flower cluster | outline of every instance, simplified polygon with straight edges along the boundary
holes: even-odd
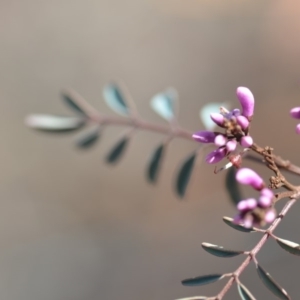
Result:
[[[267,223],[272,223],[276,217],[276,212],[273,206],[274,195],[272,191],[268,188],[266,186],[263,180],[257,173],[250,169],[246,168],[242,168],[237,172],[236,176],[236,180],[240,183],[245,185],[249,185],[256,190],[260,192],[258,200],[253,198],[244,199],[239,202],[237,206],[239,213],[234,220],[237,223],[242,224],[246,227],[249,228],[255,225],[263,226]]]
[[[242,112],[238,108],[229,111],[223,107],[220,108],[220,113],[213,113],[210,115],[215,124],[225,129],[225,133],[206,131],[200,131],[193,134],[193,138],[200,143],[212,143],[219,147],[207,155],[206,160],[207,163],[212,164],[217,163],[232,152],[236,150],[238,143],[244,148],[248,148],[252,146],[253,140],[249,134],[249,127],[254,111],[254,96],[248,88],[244,87],[239,87],[237,90],[237,96],[242,108]]]
[[[295,118],[296,119],[300,119],[300,107],[296,107],[292,109],[291,108],[290,113],[291,117]],[[299,134],[300,134],[300,125],[299,123],[296,127],[296,133]]]

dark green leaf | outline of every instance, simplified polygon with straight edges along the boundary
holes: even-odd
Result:
[[[159,171],[162,160],[164,149],[164,144],[161,144],[156,148],[151,157],[150,163],[147,169],[147,176],[150,181],[151,182],[153,183],[157,181],[158,175],[158,171]]]
[[[124,137],[119,141],[117,143],[111,150],[108,154],[106,158],[106,161],[109,163],[116,163],[121,157],[124,153],[129,141],[128,136]]]
[[[67,132],[75,130],[80,128],[85,124],[85,120],[81,118],[75,117],[62,116],[50,115],[38,114],[40,115],[31,115],[27,117],[25,121],[26,125],[32,128],[49,132]]]
[[[69,93],[63,92],[62,95],[63,101],[71,108],[76,112],[81,114],[86,115],[85,111],[80,107]]]
[[[190,180],[195,161],[196,155],[194,152],[192,155],[185,160],[180,169],[177,177],[176,186],[176,190],[179,196],[182,197],[184,196],[189,182]]]
[[[203,285],[207,284],[212,283],[219,280],[223,278],[223,275],[221,274],[211,274],[213,275],[209,275],[201,276],[197,277],[183,280],[182,283],[185,286],[196,286]]]
[[[258,274],[260,278],[267,288],[275,295],[279,298],[285,300],[289,300],[291,299],[285,290],[276,283],[269,273],[265,271],[262,267],[257,264],[256,267]]]
[[[76,143],[79,148],[85,149],[89,148],[94,145],[99,140],[100,134],[100,130],[97,126],[97,128],[92,128],[94,129],[87,131],[89,132],[85,132],[78,138],[77,143]]]
[[[239,231],[244,232],[255,232],[254,228],[250,227],[252,228],[247,228],[242,225],[236,224],[234,223],[232,218],[228,217],[223,217],[223,221],[229,226]]]
[[[236,174],[236,169],[233,167],[232,167],[227,171],[226,178],[226,188],[229,194],[230,198],[234,204],[235,205],[242,199],[242,195],[237,181],[235,178]]]
[[[283,239],[277,238],[276,240],[277,242],[280,246],[281,247],[288,252],[292,254],[300,256],[300,245],[290,241]]]
[[[124,97],[121,91],[117,85],[113,83],[111,83],[105,87],[103,92],[104,98],[108,106],[114,111],[119,114],[127,116],[129,113],[129,109],[127,105]]]
[[[202,248],[209,253],[216,256],[221,257],[232,257],[237,256],[241,254],[244,254],[244,251],[240,251],[224,249],[223,247],[215,245],[208,243],[202,243]]]
[[[239,294],[242,300],[256,300],[254,296],[251,293],[243,284],[239,283],[237,285]]]

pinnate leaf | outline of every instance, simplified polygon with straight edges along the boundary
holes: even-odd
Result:
[[[286,300],[290,300],[291,299],[290,297],[285,290],[276,283],[269,273],[264,270],[260,265],[256,264],[257,274],[258,272],[259,277],[267,288],[276,296],[280,299]]]
[[[182,197],[185,195],[188,184],[190,180],[191,176],[194,166],[196,157],[196,153],[194,153],[186,159],[181,166],[177,177],[176,186],[176,190],[179,196]]]
[[[151,106],[154,111],[163,118],[169,121],[171,121],[175,116],[175,107],[177,99],[177,92],[173,89],[170,88],[164,92],[156,95],[152,98],[151,102]]]
[[[247,233],[251,232],[255,232],[255,229],[251,227],[249,228],[244,227],[243,225],[235,224],[232,218],[228,217],[223,217],[223,221],[229,226],[236,230],[243,232],[247,232]]]
[[[127,106],[125,98],[119,87],[116,84],[112,83],[106,86],[103,91],[103,94],[105,101],[110,108],[117,113],[122,115],[124,116],[128,116],[130,112],[129,111],[129,107]]]
[[[30,127],[35,129],[40,130],[51,132],[65,132],[72,131],[78,129],[84,125],[85,124],[85,120],[81,118],[75,117],[62,116],[42,114],[38,114],[34,115],[30,115],[26,118],[25,123]]]
[[[156,148],[151,157],[151,159],[149,165],[147,169],[147,176],[149,180],[149,181],[153,183],[157,181],[159,169],[160,169],[162,161],[164,149],[165,147],[163,143]]]
[[[72,95],[70,93],[66,92],[62,92],[62,97],[64,102],[72,109],[76,112],[80,114],[86,115],[86,113],[76,101]]]
[[[239,294],[242,300],[256,300],[254,296],[251,293],[243,284],[239,283],[238,282],[237,286]]]
[[[276,240],[280,247],[287,251],[288,252],[292,254],[300,256],[300,245],[296,243],[283,239],[279,238],[276,239]]]
[[[109,163],[114,163],[118,162],[124,153],[127,147],[129,140],[130,139],[126,136],[125,136],[115,144],[115,145],[109,152],[106,158],[106,161]]]
[[[86,149],[91,147],[96,144],[100,137],[100,130],[98,126],[96,127],[98,128],[93,128],[90,130],[86,132],[85,132],[78,138],[76,143],[79,148]]]
[[[215,256],[222,257],[232,257],[237,256],[241,254],[244,254],[244,251],[240,251],[225,249],[223,247],[215,245],[208,243],[202,243],[202,248],[209,253]]]
[[[210,274],[212,275],[207,275],[191,278],[183,280],[182,283],[185,286],[198,286],[212,283],[217,281],[223,278],[225,276],[221,274]]]

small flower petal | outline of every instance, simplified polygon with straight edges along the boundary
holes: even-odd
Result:
[[[253,140],[251,136],[243,136],[240,141],[241,146],[246,147],[244,148],[248,148],[252,146],[253,142]]]
[[[256,199],[252,198],[246,200],[247,202],[247,206],[249,210],[252,210],[257,207],[257,203]]]
[[[261,196],[258,201],[259,205],[264,208],[269,207],[271,206],[272,202],[272,198],[267,197],[265,196]]]
[[[219,162],[220,161],[226,156],[227,152],[226,148],[219,148],[209,153],[206,158],[206,162],[210,164],[214,164]]]
[[[240,211],[244,211],[248,209],[248,205],[247,200],[241,200],[237,205],[237,209]]]
[[[275,220],[276,216],[276,213],[274,209],[269,210],[267,213],[266,213],[264,218],[267,223],[271,223]]]
[[[300,134],[300,125],[299,123],[296,127],[296,133],[299,134]]]
[[[253,225],[253,217],[252,215],[248,215],[244,218],[243,223],[244,227],[249,228],[251,228]]]
[[[219,147],[224,146],[226,144],[227,140],[227,139],[224,135],[220,134],[221,135],[217,135],[214,140],[214,144]]]
[[[231,113],[232,115],[236,117],[241,115],[240,109],[236,108],[232,110]]]
[[[238,87],[236,93],[242,107],[242,115],[249,118],[250,116],[251,118],[254,112],[254,106],[255,102],[254,101],[254,97],[252,93],[248,88],[244,87]]]
[[[214,120],[214,123],[221,127],[223,127],[224,121],[225,120],[223,115],[219,113],[211,113],[210,116],[212,120],[213,122]]]
[[[261,190],[263,187],[264,189],[264,182],[262,178],[255,172],[252,170],[248,168],[242,168],[241,170],[240,168],[236,174],[236,179],[239,183],[252,186],[254,189]]]
[[[260,193],[262,197],[263,196],[271,199],[273,199],[274,195],[273,191],[271,189],[267,188],[263,188]]]
[[[194,133],[192,137],[192,138],[198,142],[203,143],[213,143],[215,138],[217,134],[213,132],[209,131],[201,131]]]
[[[292,108],[290,111],[290,116],[296,119],[300,119],[300,107],[294,107],[296,108]]]
[[[229,151],[227,152],[231,152],[235,150],[237,146],[237,144],[236,140],[231,140],[226,143],[226,149]]]
[[[249,126],[249,121],[245,116],[241,115],[237,116],[237,122],[241,127],[244,130],[248,128]]]

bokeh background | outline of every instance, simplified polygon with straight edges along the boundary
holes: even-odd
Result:
[[[163,136],[141,131],[135,138],[121,163],[113,167],[106,165],[103,159],[123,129],[115,127],[106,129],[99,144],[86,152],[80,151],[73,146],[77,134],[55,135],[37,133],[25,127],[24,118],[31,113],[48,113],[73,114],[60,100],[60,90],[65,87],[71,87],[78,91],[96,108],[106,113],[113,113],[103,104],[102,87],[112,79],[122,79],[127,85],[136,102],[140,112],[146,119],[164,123],[149,107],[149,100],[153,95],[169,86],[177,87],[181,99],[180,124],[191,130],[204,129],[197,114],[202,105],[213,101],[230,102],[236,105],[235,88],[242,85],[249,87],[257,97],[256,113],[252,131],[256,141],[263,145],[271,145],[281,155],[299,163],[299,137],[294,134],[295,121],[289,118],[288,110],[300,102],[300,2],[295,0],[276,1],[226,0],[84,0],[0,0],[0,122],[1,126],[0,237],[0,298],[4,300],[92,300],[133,299],[154,300],[173,299],[196,295],[215,295],[223,285],[224,281],[209,286],[189,288],[180,285],[182,279],[209,273],[229,272],[235,269],[243,258],[224,259],[212,257],[201,249],[201,242],[208,242],[236,249],[252,249],[260,235],[238,233],[221,222],[224,215],[233,216],[235,211],[224,188],[224,174],[214,175],[212,166],[197,165],[186,199],[180,201],[173,192],[174,174],[183,158],[194,149],[195,144],[180,140],[173,142],[168,152],[157,186],[153,187],[145,181],[145,166],[153,149]],[[299,298],[299,260],[280,249],[274,241],[269,241],[258,256],[258,260],[289,293],[294,300]],[[299,243],[299,205],[296,205],[276,231],[279,236]],[[258,299],[274,299],[257,278],[254,266],[250,266],[242,276],[242,280]],[[267,178],[270,172],[259,166],[246,161]],[[225,299],[238,299],[235,286]],[[296,183],[297,177],[288,176]]]

